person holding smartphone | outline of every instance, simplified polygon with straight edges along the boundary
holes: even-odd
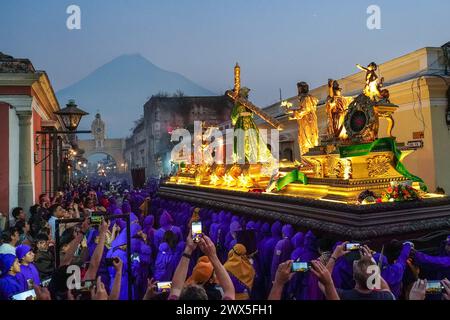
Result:
[[[191,232],[190,231],[186,241],[186,246],[180,261],[176,269],[173,277],[169,300],[207,300],[208,296],[205,291],[205,289],[197,285],[185,285],[186,278],[191,257],[194,251],[199,247],[202,252],[209,258],[213,266],[218,283],[223,288],[223,300],[235,300],[235,290],[231,279],[228,273],[218,258],[215,245],[210,238],[205,235],[201,238],[198,244],[193,241]]]

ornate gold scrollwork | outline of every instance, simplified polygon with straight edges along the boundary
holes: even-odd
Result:
[[[367,165],[368,173],[369,177],[375,177],[384,175],[388,172],[390,165],[391,161],[391,157],[386,155],[378,155],[371,158],[367,159]]]

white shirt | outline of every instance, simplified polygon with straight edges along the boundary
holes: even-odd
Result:
[[[0,246],[0,254],[13,254],[15,257],[16,253],[16,248],[8,243],[5,243]]]

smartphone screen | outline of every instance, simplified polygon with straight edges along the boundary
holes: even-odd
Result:
[[[427,281],[426,293],[433,294],[438,294],[442,292],[444,288],[440,281],[438,280]]]
[[[345,247],[346,252],[347,251],[350,251],[359,250],[361,246],[361,244],[359,243],[347,243]]]
[[[308,271],[311,267],[310,263],[308,262],[293,262],[292,267],[292,272],[304,272]]]
[[[49,284],[51,280],[51,278],[47,278],[49,279],[46,279],[42,281],[41,282],[41,287],[48,287]]]
[[[89,291],[96,285],[96,281],[92,280],[88,280],[81,282],[81,287],[80,291]]]
[[[102,216],[98,215],[94,215],[90,217],[90,223],[93,224],[100,224],[102,221]]]
[[[157,282],[157,288],[158,292],[166,292],[170,291],[172,283],[171,281],[168,281],[164,282]]]
[[[140,262],[140,259],[139,254],[135,253],[134,252],[131,256],[132,261]]]
[[[192,223],[192,237],[194,241],[194,242],[198,242],[202,234],[202,225],[200,221],[195,221],[193,222]]]
[[[12,296],[11,299],[12,300],[21,300],[21,301],[25,300],[29,297],[31,296],[32,298],[32,300],[36,300],[36,294],[34,290],[35,289],[33,289],[23,292],[17,294]]]

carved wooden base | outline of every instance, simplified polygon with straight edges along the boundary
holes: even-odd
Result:
[[[319,235],[334,236],[339,239],[360,240],[370,240],[392,238],[407,238],[410,234],[419,235],[438,230],[450,230],[450,197],[445,197],[412,202],[394,203],[385,203],[363,206],[353,205],[296,197],[288,197],[277,194],[261,194],[182,185],[167,183],[160,188],[159,193],[160,197],[190,202],[196,205],[230,211],[236,213],[246,215],[254,219],[271,220],[278,220],[286,223],[290,223],[300,229],[307,230],[312,230]]]

